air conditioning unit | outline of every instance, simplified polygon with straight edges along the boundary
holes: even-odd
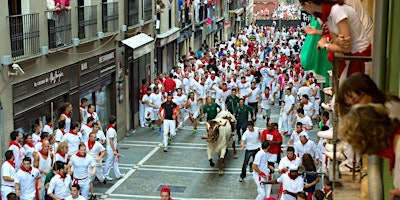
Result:
[[[139,20],[139,25],[142,26],[144,25],[144,20]]]

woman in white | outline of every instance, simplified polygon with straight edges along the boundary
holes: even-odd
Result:
[[[197,131],[197,119],[200,113],[199,108],[199,104],[198,99],[195,99],[195,97],[194,92],[191,92],[190,91],[188,100],[186,102],[186,108],[188,108],[189,112],[189,118],[190,120],[193,124],[194,130],[193,128],[193,133],[196,133]]]
[[[68,102],[65,102],[62,108],[62,112],[60,116],[59,121],[65,120],[65,128],[64,130],[67,134],[69,132],[71,124],[71,113],[73,109],[72,104]]]
[[[32,134],[28,134],[25,136],[24,149],[24,156],[29,157],[30,157],[33,162],[34,160],[34,155],[36,152],[34,146],[32,142]],[[33,167],[33,163],[32,161],[32,165]]]
[[[60,142],[57,147],[56,154],[55,152],[55,157],[54,161],[61,161],[66,163],[68,159],[68,143],[66,142]]]

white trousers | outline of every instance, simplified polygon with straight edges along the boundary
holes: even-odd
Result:
[[[168,147],[168,133],[172,134],[171,135],[171,136],[175,136],[176,134],[176,122],[177,121],[173,120],[164,119],[163,124],[163,139],[164,147]]]
[[[291,133],[290,129],[291,131],[291,129],[290,125],[292,117],[292,114],[287,115],[286,112],[282,112],[282,128],[283,132],[286,132]]]
[[[139,100],[139,117],[140,125],[142,126],[146,124],[145,115],[145,110],[144,105],[143,105],[141,100]]]
[[[89,177],[83,180],[79,180],[73,179],[73,185],[75,181],[77,181],[79,186],[80,186],[80,188],[81,196],[82,196],[86,199],[88,198],[90,186],[91,178]]]
[[[100,159],[100,162],[96,164],[96,166],[95,177],[97,177],[101,183],[102,182],[104,181],[104,176],[102,166],[101,164],[102,162]]]
[[[2,199],[7,199],[7,195],[10,193],[15,193],[15,188],[13,187],[6,186],[2,185],[1,188],[1,193]]]
[[[108,177],[111,169],[111,166],[113,166],[114,172],[115,177],[117,178],[121,176],[121,175],[118,164],[119,164],[118,159],[119,158],[115,155],[114,154],[112,150],[107,150],[107,157],[104,169],[104,176],[107,177]]]
[[[270,197],[270,196],[272,185],[270,184],[261,185],[260,183],[261,181],[263,182],[268,181],[264,178],[260,178],[262,179],[259,181],[259,177],[254,175],[253,174],[253,178],[257,186],[257,190],[258,194],[256,198],[256,200],[264,200],[266,198]]]
[[[314,105],[315,113],[313,117],[315,120],[315,118],[318,119],[318,115],[320,111],[320,107],[321,99],[319,98],[314,100],[314,104],[312,105]]]

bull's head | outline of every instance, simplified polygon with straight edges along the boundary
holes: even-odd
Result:
[[[210,120],[207,123],[206,121],[207,129],[207,142],[216,142],[218,140],[219,134],[219,129],[220,123],[218,121]]]

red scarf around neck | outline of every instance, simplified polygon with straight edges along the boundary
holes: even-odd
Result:
[[[177,94],[178,97],[182,96],[182,94]]]
[[[75,155],[79,157],[84,158],[86,157],[86,154],[82,155],[79,153],[79,150]]]
[[[65,111],[61,113],[64,114],[67,118],[71,118],[71,114]]]
[[[91,116],[90,117],[94,118],[93,113],[94,112],[90,112],[88,109],[87,113]]]
[[[34,148],[34,147],[33,143],[27,142],[25,142],[24,145],[28,145],[29,147]]]
[[[66,175],[63,175],[59,172],[58,174],[63,181],[66,177]]]
[[[91,125],[90,126],[87,122],[85,125],[90,128],[92,128]]]
[[[31,174],[32,169],[31,165],[28,170],[27,170],[23,165],[20,169],[23,171],[28,173]]]
[[[45,153],[43,149],[42,148],[39,152],[42,156],[47,157],[48,155],[48,153]]]
[[[51,128],[52,128],[52,124],[50,123],[45,124],[47,125]]]
[[[66,134],[64,129],[59,129],[62,133],[64,136]]]
[[[93,141],[88,140],[88,149],[90,150],[94,147],[95,141],[91,142]]]
[[[251,87],[252,90],[255,90],[257,88],[255,87]]]
[[[8,162],[12,167],[13,165],[14,170],[15,168],[15,162],[11,160],[6,160],[6,162]]]
[[[85,109],[86,107],[82,105],[81,104],[80,108]]]
[[[292,159],[290,159],[287,155],[288,160],[290,161],[294,161],[296,159],[296,155],[294,154]]]
[[[65,158],[65,154],[60,151],[57,151],[56,154],[58,154],[62,157]]]
[[[268,99],[269,99],[270,95],[269,93],[263,93],[265,94],[265,98]]]
[[[107,130],[111,128],[115,129],[115,126],[111,124],[107,126],[106,131],[109,131]]]
[[[14,145],[18,147],[19,150],[21,147],[22,146],[18,145],[20,144],[15,141],[11,141],[9,145],[9,146]]]
[[[78,135],[77,132],[73,131],[75,130],[70,130],[70,132],[69,133],[74,135]]]

